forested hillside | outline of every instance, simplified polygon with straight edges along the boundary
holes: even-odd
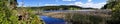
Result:
[[[62,5],[58,6],[46,6],[34,7],[26,7],[24,8],[29,8],[35,10],[77,10],[88,9],[95,9],[93,8],[86,8],[78,6],[72,5]],[[19,8],[20,8],[20,7],[19,6]]]

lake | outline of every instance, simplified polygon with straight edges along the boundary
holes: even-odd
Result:
[[[46,24],[65,24],[65,21],[63,19],[59,19],[46,16],[40,16],[40,17],[45,23]]]

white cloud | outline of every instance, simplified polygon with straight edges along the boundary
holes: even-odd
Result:
[[[22,2],[18,2],[19,5],[22,5]]]
[[[88,0],[88,2],[91,2],[93,0]]]
[[[75,5],[80,5],[84,3],[81,2],[75,2]]]
[[[25,3],[22,2],[17,3],[20,4],[20,5]]]
[[[89,7],[94,8],[98,8],[99,9],[105,5],[106,3],[107,2],[95,3],[91,1],[93,0],[88,0],[88,2],[87,3],[77,2],[69,4],[67,5],[74,5],[87,8]]]
[[[105,5],[106,3],[107,2],[96,3],[96,4],[91,2],[85,3],[80,2],[76,2],[73,4],[79,6],[83,7],[87,7],[98,8],[98,9]]]
[[[64,1],[77,1],[75,0],[61,0]]]
[[[22,7],[22,5],[23,4],[24,5],[24,3],[22,2],[18,2],[19,5],[16,7]],[[27,7],[25,6],[23,6],[23,7]]]
[[[66,4],[66,5],[76,5],[76,6],[85,7],[85,8],[91,7],[91,8],[97,8],[99,9],[106,4],[106,2],[94,3],[94,2],[92,2],[92,0],[88,0],[88,2],[87,3],[82,3],[82,2],[75,2],[75,3]],[[58,5],[58,4],[45,4],[46,6],[54,6],[54,5]],[[64,0],[64,1],[72,1],[72,0]],[[74,0],[73,1],[74,1]]]

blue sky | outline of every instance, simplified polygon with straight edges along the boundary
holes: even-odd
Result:
[[[17,0],[19,5],[17,6],[21,6],[21,4],[24,4],[24,6],[45,6],[58,5],[74,5],[84,7],[91,7],[96,8],[100,8],[104,5],[105,5],[107,0],[23,0],[25,2],[21,2],[23,1],[21,0]]]

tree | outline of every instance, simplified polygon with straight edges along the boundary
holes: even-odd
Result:
[[[10,7],[12,5],[13,7],[17,7],[13,5],[17,5],[13,3],[16,3],[14,2],[16,0],[12,0],[14,1],[11,0],[9,1],[11,1],[13,2],[9,2],[12,4],[9,4],[8,1],[9,0],[0,0],[0,24],[44,24],[42,20],[41,19],[40,20],[38,16],[32,13],[32,10],[28,9],[29,10],[23,10],[29,13],[24,15],[28,15],[28,18],[25,20],[21,19],[23,20],[18,20],[20,19],[18,15],[19,11],[18,13],[18,10],[14,9],[11,9]],[[8,4],[9,5],[10,5],[9,7]]]
[[[105,6],[101,8],[103,9],[111,9],[120,1],[116,0],[108,0],[107,4],[105,5],[103,5]]]
[[[120,24],[119,21],[120,23],[120,0],[109,0],[108,2],[104,7],[104,8],[109,9],[113,10],[112,11],[112,13],[111,20],[108,20],[107,23],[110,24]]]

